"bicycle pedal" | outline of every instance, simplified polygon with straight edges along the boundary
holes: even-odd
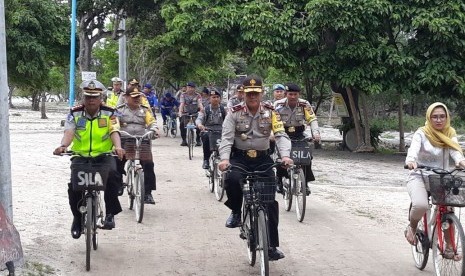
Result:
[[[240,238],[244,240],[246,240],[247,239],[245,234],[241,232],[239,235]]]

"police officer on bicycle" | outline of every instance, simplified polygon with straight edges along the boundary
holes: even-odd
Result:
[[[276,110],[279,114],[284,124],[285,131],[292,140],[303,140],[305,136],[306,125],[310,125],[311,131],[313,138],[316,142],[320,142],[320,133],[317,118],[309,102],[306,100],[299,98],[301,90],[299,86],[293,83],[289,83],[285,85],[286,97],[275,102],[274,105]],[[305,181],[307,189],[306,190],[307,195],[311,194],[307,182],[316,180],[310,165],[303,166],[304,168]],[[278,184],[278,193],[282,193],[282,176],[288,177],[287,171],[282,168],[277,168]],[[293,142],[293,145],[299,143],[305,144],[308,142]]]
[[[196,86],[194,82],[187,83],[187,88],[185,93],[181,94],[180,99],[179,115],[180,121],[180,129],[182,141],[181,146],[187,146],[186,136],[187,132],[185,128],[189,121],[189,115],[197,114],[199,111],[203,110],[202,99],[201,95],[195,91]],[[200,139],[200,131],[201,130],[197,129],[196,134],[196,146],[201,146]],[[193,119],[195,122],[195,117]]]
[[[245,94],[245,101],[242,103],[233,107],[232,112],[227,115],[223,124],[222,138],[219,150],[221,161],[218,168],[224,172],[230,164],[237,164],[251,171],[255,170],[262,164],[270,164],[274,162],[269,155],[270,135],[273,131],[275,137],[277,146],[282,158],[282,162],[286,166],[292,165],[293,161],[289,158],[291,145],[288,135],[285,133],[283,125],[278,114],[275,112],[273,106],[262,103],[263,91],[262,80],[257,77],[247,77],[243,83],[243,87]],[[233,211],[226,222],[226,227],[232,228],[241,226],[241,209],[243,197],[240,182],[243,177],[242,173],[234,168],[232,168],[225,178],[226,190],[228,200],[224,203]],[[276,260],[284,258],[284,254],[278,249],[279,243],[278,225],[279,215],[278,204],[275,200],[272,204],[267,204],[268,221],[270,242],[269,256],[270,260]],[[271,169],[266,176],[274,178],[274,173]]]
[[[60,146],[54,150],[55,156],[65,152],[68,147],[72,144],[71,150],[77,155],[72,157],[72,163],[82,163],[91,158],[98,163],[107,165],[110,169],[107,182],[107,186],[104,195],[106,214],[105,220],[103,226],[104,229],[111,229],[115,227],[114,216],[122,211],[120,203],[118,199],[118,191],[121,176],[117,171],[115,158],[109,155],[114,149],[120,159],[124,156],[124,151],[121,147],[119,131],[119,122],[115,115],[115,110],[102,104],[102,94],[105,88],[99,81],[86,81],[81,84],[83,91],[83,104],[73,107],[68,115],[65,125],[65,131]],[[84,193],[80,191],[77,192],[73,191],[71,182],[69,183],[68,192],[70,208],[74,217],[71,229],[72,237],[76,239],[80,237],[82,228],[81,221],[81,214],[78,209],[83,203],[82,201]]]
[[[207,104],[202,112],[199,112],[199,115],[195,122],[198,128],[203,131],[207,128],[213,131],[217,131],[220,133],[217,138],[219,139],[221,134],[222,127],[223,121],[226,115],[225,107],[220,104],[221,100],[221,95],[219,91],[215,88],[210,88],[209,104]],[[208,169],[210,164],[209,163],[209,159],[211,155],[210,141],[210,137],[214,137],[215,135],[204,132],[201,137],[203,146],[203,151],[204,159],[202,167],[204,169]],[[216,141],[211,141],[214,143]]]

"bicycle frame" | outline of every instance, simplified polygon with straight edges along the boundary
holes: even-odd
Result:
[[[432,243],[434,231],[437,231],[438,235],[439,244],[439,248],[440,252],[444,252],[444,239],[442,227],[443,216],[449,213],[455,213],[449,209],[450,207],[442,205],[436,205],[431,212],[431,208],[429,208],[423,217],[423,222],[425,226],[425,231],[429,241],[429,247],[432,248]],[[455,242],[452,242],[452,246],[454,251],[458,248]],[[455,241],[455,238],[453,232],[451,232],[450,240]],[[429,205],[432,206],[432,204]]]

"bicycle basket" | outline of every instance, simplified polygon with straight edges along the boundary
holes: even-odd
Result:
[[[450,174],[444,175],[434,174],[429,176],[430,192],[433,205],[442,205],[460,207],[465,207],[465,185],[461,184],[465,181],[465,176],[451,175]]]
[[[107,164],[91,163],[73,163],[71,166],[71,179],[72,187],[74,191],[105,190],[109,172],[109,168]]]
[[[293,160],[295,165],[310,165],[311,163],[312,157],[310,144],[309,146],[307,142],[293,142],[291,151],[290,156],[292,160]]]
[[[275,201],[276,186],[276,182],[274,177],[257,177],[249,180],[250,186],[245,179],[241,182],[241,186],[243,193],[244,199],[247,203],[251,203],[254,198],[259,198],[260,202],[265,203],[271,203]]]
[[[221,140],[221,132],[210,132],[208,133],[209,137],[210,150],[212,151],[214,150],[218,150],[218,140]]]

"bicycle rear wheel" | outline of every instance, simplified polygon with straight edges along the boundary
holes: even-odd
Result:
[[[283,190],[284,196],[283,194],[284,203],[284,207],[285,211],[290,211],[290,210],[292,206],[293,194],[293,189],[291,185],[291,180],[285,177],[282,177]]]
[[[437,226],[434,232],[432,243],[433,258],[436,275],[465,275],[464,258],[465,237],[462,226],[458,218],[452,213],[445,214],[445,219],[442,225],[442,233],[438,233]],[[439,240],[441,235],[442,245]],[[447,244],[449,240],[450,244]]]
[[[415,266],[419,269],[422,270],[425,268],[428,261],[429,253],[429,239],[425,231],[426,227],[425,228],[426,215],[426,213],[419,222],[417,227],[416,236],[416,240],[417,244],[411,246],[412,251],[412,255],[415,262]]]
[[[142,169],[140,169],[136,172],[135,179],[134,187],[134,191],[135,197],[134,195],[135,203],[135,208],[136,222],[141,223],[143,218],[144,210],[144,200],[145,192],[144,177],[144,173]]]
[[[222,173],[218,168],[218,158],[217,160],[215,157],[213,165],[214,163],[213,175],[215,187],[214,190],[217,201],[221,201],[224,196],[224,182],[223,178]]]
[[[296,206],[296,215],[299,222],[302,222],[305,216],[306,206],[306,188],[305,177],[303,172],[300,168],[297,179],[293,179],[294,183],[293,187],[295,188]]]
[[[189,160],[192,160],[193,154],[193,142],[194,144],[193,137],[193,131],[192,129],[188,129],[188,135],[187,140],[188,148]]]
[[[85,222],[86,230],[86,270],[89,271],[90,269],[90,262],[91,244],[93,220],[92,197],[87,197],[86,206],[86,224]]]
[[[257,248],[259,252],[260,256],[260,271],[262,276],[268,276],[269,274],[269,264],[268,251],[269,247],[268,240],[268,231],[266,217],[264,210],[259,210],[258,212],[257,229],[258,243]]]

